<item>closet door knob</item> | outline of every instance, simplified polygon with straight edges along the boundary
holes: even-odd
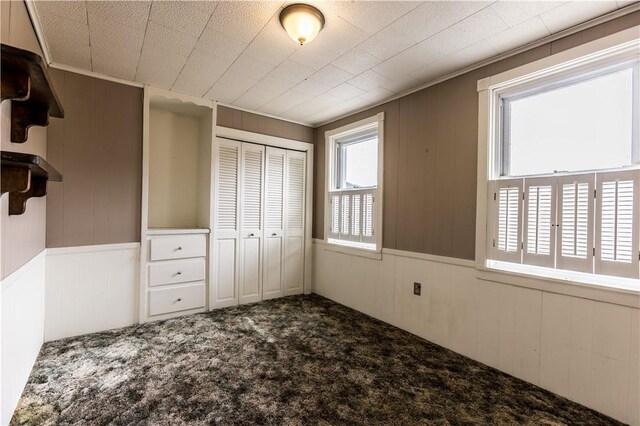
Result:
[[[178,270],[177,275],[181,275],[181,271],[179,271]]]
[[[182,248],[180,245],[177,249],[178,251],[182,250]]]
[[[250,233],[249,236],[250,237],[254,237],[254,233]]]
[[[178,297],[177,302],[179,302],[183,299],[179,298]]]
[[[273,238],[274,237],[277,236],[277,233],[272,233]]]

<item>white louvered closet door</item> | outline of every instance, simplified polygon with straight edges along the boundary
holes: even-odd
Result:
[[[264,300],[283,296],[284,264],[284,233],[285,207],[284,203],[285,185],[285,173],[286,151],[282,149],[267,147],[266,152],[265,197],[265,224],[263,268],[263,288],[262,295]]]
[[[589,174],[568,176],[559,178],[557,187],[558,195],[558,224],[559,222],[557,253],[557,268],[589,273],[593,273],[593,255],[594,191],[595,187],[594,174]]]
[[[263,236],[263,205],[264,183],[264,159],[265,147],[261,145],[242,143],[241,170],[240,236],[239,277],[239,304],[252,303],[262,300],[262,264]]]
[[[523,216],[524,224],[523,235],[524,239],[523,250],[523,263],[525,264],[549,267],[553,268],[555,264],[556,216],[556,193],[557,177],[525,179]]]
[[[620,172],[596,173],[597,187],[596,254],[595,265],[596,274],[615,275],[633,278],[639,278],[640,233],[640,169]]]
[[[212,307],[223,307],[237,305],[238,301],[237,291],[239,246],[238,242],[240,225],[238,203],[240,196],[240,166],[242,143],[218,138],[216,141],[217,147],[215,167],[215,214],[214,231],[212,288],[211,303]]]
[[[285,207],[284,250],[284,295],[302,294],[304,281],[304,245],[305,204],[306,170],[306,153],[294,151],[287,151],[285,159],[285,190],[284,203]]]

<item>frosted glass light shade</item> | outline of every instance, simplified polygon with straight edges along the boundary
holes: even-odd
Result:
[[[309,5],[303,4],[292,4],[283,9],[280,15],[280,22],[283,27],[291,38],[302,45],[313,40],[323,28],[325,22],[323,14],[317,9]]]

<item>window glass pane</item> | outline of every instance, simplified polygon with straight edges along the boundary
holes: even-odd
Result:
[[[373,187],[377,185],[378,147],[378,139],[374,138],[362,142],[346,144],[341,144],[342,168],[343,166],[341,188],[352,188]]]
[[[623,70],[542,93],[512,100],[505,105],[510,105],[509,139],[510,145],[506,151],[508,165],[505,175],[518,176],[551,173],[558,171],[570,171],[593,170],[619,167],[632,164],[632,139],[633,71],[629,68]]]

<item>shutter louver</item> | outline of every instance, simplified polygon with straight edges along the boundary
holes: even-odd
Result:
[[[518,188],[501,188],[499,191],[499,217],[498,246],[499,250],[507,252],[514,252],[518,250],[519,207],[520,200]]]
[[[248,229],[261,229],[262,201],[263,152],[250,149],[245,149],[243,152],[243,180],[242,205],[243,211],[242,220],[243,228]]]
[[[583,259],[588,257],[589,210],[588,206],[590,193],[588,183],[572,183],[563,185],[562,190],[563,211],[562,220],[562,252],[563,256],[575,257]]]
[[[549,178],[525,179],[525,235],[525,251],[523,255],[523,263],[541,266],[553,267],[555,254],[555,222],[556,218],[555,199],[556,177]]]
[[[640,210],[638,197],[640,180],[640,171],[630,171],[626,172],[597,173],[599,201],[598,208],[598,218],[596,231],[597,243],[596,273],[616,275],[637,278],[639,274],[639,223]]]
[[[578,175],[559,178],[558,186],[559,194],[559,211],[558,215],[560,224],[558,235],[559,240],[557,266],[559,268],[583,272],[593,272],[593,257],[592,253],[593,241],[593,223],[594,219],[593,208],[594,174]]]
[[[222,145],[219,147],[218,192],[217,225],[217,230],[237,230],[237,205],[238,171],[239,147]]]
[[[287,228],[303,229],[304,198],[305,166],[305,159],[302,157],[289,157],[287,163]]]
[[[284,155],[280,154],[268,154],[267,159],[268,179],[267,183],[268,188],[266,202],[266,228],[273,229],[283,229],[283,208],[284,192],[283,188],[284,174]]]
[[[334,194],[331,198],[331,216],[330,231],[333,237],[337,238],[339,234],[340,230],[339,224],[340,214],[340,196]]]
[[[618,181],[604,182],[602,186],[602,201],[601,206],[602,210],[601,235],[601,256],[603,260],[624,262],[630,263],[632,255],[631,244],[632,240],[631,235],[633,202],[633,181]]]
[[[374,197],[372,193],[366,193],[363,198],[363,230],[362,228],[363,241],[373,242],[373,236],[374,232],[373,223],[373,211]]]
[[[340,220],[341,226],[340,233],[343,237],[343,238],[347,239],[349,235],[349,217],[350,199],[350,195],[341,195],[341,216]]]
[[[496,182],[495,195],[495,207],[494,211],[495,217],[495,257],[499,260],[521,263],[521,255],[522,251],[521,242],[522,216],[521,212],[522,208],[522,202],[523,182],[521,178],[518,180],[504,180]]]
[[[527,247],[527,251],[530,253],[546,255],[550,254],[551,244],[551,204],[552,186],[538,186],[530,188],[529,197],[529,201],[527,234],[528,238]]]
[[[351,223],[352,235],[353,239],[358,240],[360,235],[361,215],[361,208],[362,198],[360,194],[355,194],[352,198],[352,214],[351,218],[352,224]]]

